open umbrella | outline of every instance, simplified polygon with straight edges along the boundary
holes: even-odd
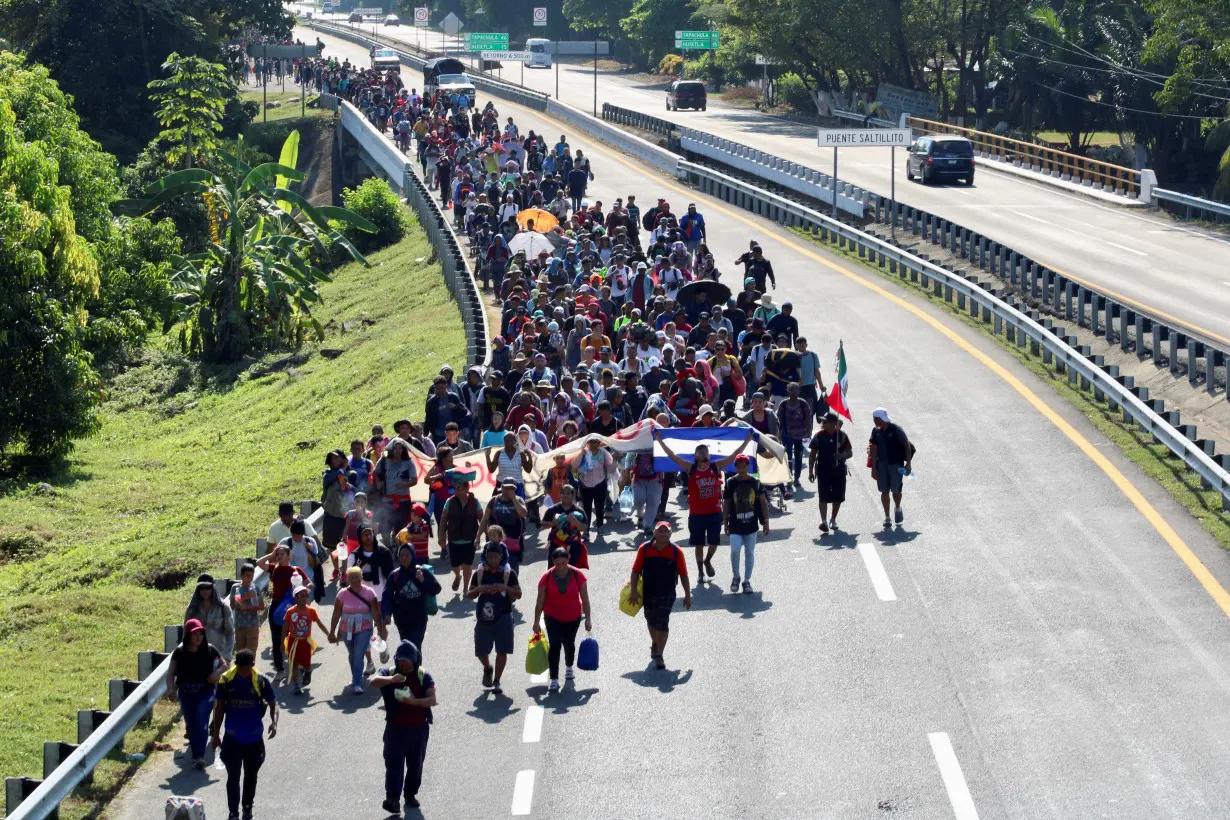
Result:
[[[546,234],[529,231],[523,231],[515,236],[509,243],[510,251],[514,254],[524,251],[528,259],[535,257],[541,252],[552,253],[557,245]]]
[[[681,304],[689,304],[696,301],[696,293],[705,292],[709,304],[724,304],[731,298],[731,291],[729,287],[717,281],[707,279],[690,282],[680,288],[677,294],[676,301]]]
[[[548,232],[559,225],[558,219],[553,214],[540,208],[529,208],[519,212],[516,218],[517,223],[524,229],[530,229],[529,223],[533,221],[533,230],[540,232]]]

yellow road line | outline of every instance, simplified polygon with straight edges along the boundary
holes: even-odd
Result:
[[[1018,378],[933,316],[895,293],[791,240],[774,234],[777,241],[889,300],[931,326],[1002,379],[1075,444],[1121,491],[1170,547],[1226,615],[1230,618],[1230,594],[1165,519],[1124,474],[1087,439]],[[628,160],[620,153],[608,147],[595,138],[590,138],[600,152],[638,173],[645,173],[647,169]],[[764,225],[711,201],[708,206],[758,231],[763,231]],[[663,179],[663,186],[691,198],[699,193]],[[522,109],[566,129],[572,126],[543,112]]]

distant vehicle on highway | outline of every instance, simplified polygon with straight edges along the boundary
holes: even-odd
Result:
[[[907,157],[907,179],[912,180],[918,177],[923,184],[946,179],[963,179],[967,186],[972,186],[974,181],[975,161],[972,143],[964,137],[939,135],[919,137],[910,147]]]
[[[694,80],[675,80],[667,90],[666,103],[666,110],[680,110],[685,107],[705,111],[707,106],[707,92],[703,82]]]
[[[530,52],[531,56],[530,60],[525,63],[526,67],[539,67],[552,68],[551,42],[549,39],[535,38],[530,38],[526,40],[526,50]]]
[[[399,17],[395,14],[390,14],[385,17],[384,21],[384,25],[389,26],[400,26],[400,21]]]
[[[348,22],[353,23],[363,23],[363,15],[357,12],[352,12],[348,18]]]
[[[390,68],[400,69],[401,60],[397,52],[390,48],[377,48],[373,47],[370,51],[371,68],[375,70],[385,70]]]

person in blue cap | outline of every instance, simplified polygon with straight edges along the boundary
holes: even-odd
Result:
[[[393,667],[379,669],[379,674],[370,679],[370,686],[380,690],[386,712],[386,723],[383,739],[386,797],[382,804],[383,810],[396,814],[401,812],[400,798],[404,793],[406,808],[419,808],[417,794],[421,785],[433,708],[437,704],[434,678],[421,668],[421,653],[412,641],[402,640],[395,652]]]

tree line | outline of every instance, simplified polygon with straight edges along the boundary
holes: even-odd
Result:
[[[343,197],[357,209],[313,205],[296,190],[299,134],[293,130],[275,159],[245,143],[242,134],[259,109],[240,102],[236,80],[237,41],[257,33],[286,38],[293,21],[282,12],[280,0],[174,2],[98,0],[89,7],[67,0],[0,0],[0,37],[25,53],[0,51],[0,472],[41,471],[98,428],[109,377],[139,361],[147,346],[174,346],[208,366],[227,367],[265,351],[297,345],[324,332],[310,311],[319,298],[317,288],[337,265],[401,237],[410,221],[386,184],[374,181]]]

